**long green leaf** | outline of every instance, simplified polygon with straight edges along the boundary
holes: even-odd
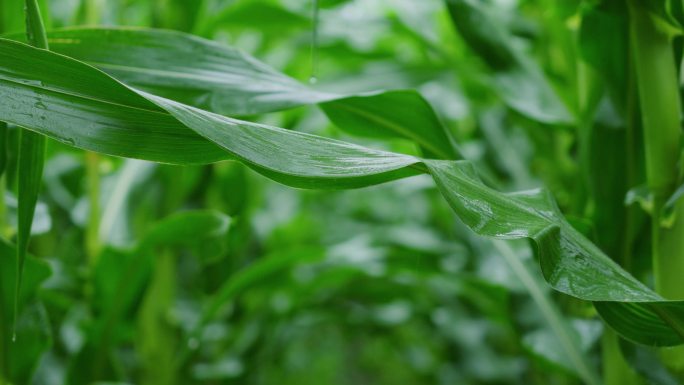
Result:
[[[81,28],[54,31],[49,34],[51,49],[90,64],[139,89],[203,109],[227,115],[247,115],[281,110],[308,104],[320,104],[324,111],[336,125],[357,135],[371,137],[397,137],[409,139],[420,145],[428,156],[444,159],[455,159],[460,157],[453,145],[449,134],[431,107],[420,94],[412,90],[378,92],[359,95],[339,95],[313,90],[236,49],[194,36],[177,32],[146,29],[118,28]]]
[[[15,306],[18,306],[18,298],[22,283],[23,270],[27,253],[33,218],[41,186],[46,146],[46,140],[44,136],[31,131],[21,130],[19,138],[18,165],[18,183],[17,187],[18,195],[17,257],[17,275],[15,297]],[[26,0],[25,4],[26,20],[26,32],[29,43],[35,47],[48,50],[47,38],[40,13],[36,0]],[[18,308],[15,308],[15,318],[18,313]]]
[[[17,265],[16,296],[20,292],[24,266],[26,258],[35,209],[41,184],[45,153],[45,136],[28,130],[20,130],[18,167],[19,175],[18,181],[17,240]],[[16,315],[19,310],[15,310]]]
[[[380,183],[420,173],[430,173],[440,190],[458,216],[477,234],[504,239],[531,238],[537,246],[542,271],[547,282],[556,290],[581,299],[593,301],[606,322],[631,341],[651,345],[675,345],[684,343],[684,302],[665,300],[631,276],[567,223],[549,193],[543,190],[506,194],[490,189],[481,182],[469,161],[426,160],[410,156],[375,150],[321,137],[233,119],[127,87],[95,69],[70,58],[15,42],[0,39],[0,96],[10,102],[0,106],[0,120],[24,126],[79,147],[115,155],[177,162],[213,162],[221,159],[236,158],[271,178],[292,186],[314,188],[348,188]],[[180,138],[192,138],[194,148],[211,149],[206,153],[195,152],[192,158],[187,157],[187,145]],[[57,122],[63,118],[71,121],[59,125],[45,124],[46,119]],[[46,108],[35,114],[36,101],[43,102]],[[129,146],[132,137],[145,144]],[[72,125],[75,120],[87,126]],[[150,113],[157,119],[149,120]]]
[[[0,238],[0,380],[4,383],[22,384],[30,383],[33,371],[52,342],[52,333],[44,310],[37,300],[39,296],[37,292],[43,283],[51,274],[50,266],[45,262],[29,256],[26,259],[23,283],[18,298],[15,293],[17,277],[14,268],[17,262],[17,253],[14,246],[9,244],[4,240]],[[15,327],[9,323],[15,318],[21,322]],[[17,299],[19,303],[19,314],[14,314]],[[16,336],[19,342],[15,344],[10,343],[10,339]]]

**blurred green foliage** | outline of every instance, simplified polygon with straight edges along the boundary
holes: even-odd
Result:
[[[234,161],[201,166],[176,166],[102,156],[93,175],[87,171],[87,153],[49,140],[43,188],[33,225],[15,342],[11,323],[15,264],[13,246],[0,242],[0,379],[10,384],[300,384],[567,384],[600,383],[602,325],[592,305],[553,291],[543,282],[531,245],[523,241],[505,246],[475,235],[453,213],[429,177],[419,176],[355,191],[301,191],[277,184]],[[344,99],[306,101],[282,112],[241,111],[249,120],[414,155],[433,155],[423,143],[390,135],[357,116],[341,111],[373,97],[372,105],[403,122],[414,121],[422,127],[444,127],[459,145],[457,151],[438,135],[428,140],[442,144],[447,157],[462,156],[476,163],[487,184],[507,192],[547,185],[572,223],[611,256],[627,255],[635,277],[649,277],[647,219],[640,210],[624,207],[623,197],[643,179],[643,170],[631,163],[642,156],[639,136],[629,130],[628,71],[620,64],[627,55],[623,6],[612,1],[514,0],[318,0],[317,40],[312,46],[313,0],[44,0],[41,4],[49,28],[89,25],[154,27],[188,32],[244,51],[304,84],[316,78],[313,88],[321,94],[354,95]],[[16,236],[16,151],[9,145],[1,236],[9,240]],[[1,0],[0,31],[21,32],[24,27],[20,1]],[[364,95],[377,90],[417,89],[435,110],[391,111],[397,100],[420,98],[414,91]],[[620,340],[626,358],[643,374],[645,363],[658,362],[653,352]],[[100,214],[95,234],[102,247],[88,249],[93,182],[99,187]],[[653,6],[671,31],[681,29],[678,14]],[[677,382],[659,366],[652,383]],[[6,128],[8,144],[17,143],[17,127]],[[193,94],[177,95],[177,99],[200,100]],[[628,220],[629,226],[611,226]]]

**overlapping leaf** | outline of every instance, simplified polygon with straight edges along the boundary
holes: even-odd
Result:
[[[0,107],[0,119],[23,126],[79,147],[114,155],[177,163],[207,163],[230,158],[236,158],[271,178],[292,186],[315,188],[349,188],[379,183],[424,172],[431,174],[448,202],[467,225],[479,234],[500,238],[531,238],[537,244],[543,274],[550,285],[560,292],[593,302],[606,321],[626,338],[639,343],[653,345],[675,345],[684,342],[684,302],[666,301],[632,277],[576,231],[566,222],[548,193],[542,190],[505,194],[488,188],[479,180],[471,163],[464,161],[427,160],[410,156],[374,150],[338,141],[230,118],[127,87],[92,67],[61,55],[6,40],[0,40],[0,97],[8,101]]]
[[[412,90],[388,91],[348,96],[338,95],[311,89],[239,50],[191,35],[177,32],[146,29],[118,28],[80,28],[53,31],[49,35],[52,50],[86,62],[139,89],[202,109],[231,116],[264,113],[310,104],[319,104],[336,125],[357,135],[373,137],[397,137],[409,139],[421,146],[427,156],[454,160],[459,156],[455,150],[447,130],[442,125],[431,107],[420,94]]]

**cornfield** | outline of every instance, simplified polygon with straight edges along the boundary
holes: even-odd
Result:
[[[24,0],[0,0],[0,384],[74,385],[87,384],[355,384],[682,384],[684,379],[684,179],[681,91],[684,50],[684,3],[672,0]]]

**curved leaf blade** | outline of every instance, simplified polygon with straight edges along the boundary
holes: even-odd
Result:
[[[539,190],[507,194],[488,188],[479,179],[472,164],[466,161],[426,160],[410,156],[375,150],[316,136],[230,118],[126,87],[104,74],[72,59],[7,40],[0,40],[0,51],[8,60],[0,60],[0,78],[14,81],[0,80],[0,95],[15,95],[11,92],[21,83],[22,70],[14,65],[24,59],[42,58],[45,65],[29,75],[32,81],[54,80],[55,71],[62,67],[70,67],[78,74],[101,77],[96,80],[122,93],[123,101],[146,104],[142,113],[153,111],[162,119],[173,124],[169,126],[172,131],[157,130],[152,132],[163,139],[165,135],[183,133],[219,152],[196,156],[193,160],[211,162],[231,155],[270,177],[288,185],[312,188],[350,188],[385,182],[394,179],[427,172],[432,175],[439,189],[459,217],[477,234],[503,239],[530,238],[536,243],[544,278],[556,290],[581,299],[594,302],[606,321],[626,338],[646,345],[675,345],[684,343],[684,301],[666,301],[627,273],[567,223],[548,192]],[[42,125],[41,115],[26,116],[15,113],[32,107],[36,97],[30,94],[17,97],[12,105],[0,105],[0,120],[12,121],[20,116],[28,127],[64,140],[64,134],[60,128]],[[62,80],[62,88],[53,93],[48,110],[64,114],[69,110],[74,115],[82,110],[70,110],[72,97],[85,87],[77,76]],[[136,147],[132,155],[185,160],[182,154],[168,153],[183,151],[183,146],[169,148],[164,141],[148,140],[145,148]],[[79,135],[77,145],[92,148],[111,132],[104,126],[98,131],[85,131],[67,127],[70,133]],[[109,102],[105,111],[112,115],[121,108],[130,114],[137,110]],[[55,91],[54,84],[32,85],[34,91]],[[134,113],[129,117],[129,130],[141,129]],[[120,148],[110,145],[117,155],[124,153]],[[7,56],[5,51],[13,51],[19,55]],[[92,94],[102,91],[94,88]]]
[[[16,317],[19,312],[18,305],[19,301],[18,297],[21,290],[24,266],[27,254],[33,219],[42,183],[42,177],[44,165],[46,146],[46,137],[24,129],[20,130],[18,156],[18,179],[17,190],[18,194],[17,229],[17,275],[15,295],[15,313],[14,325],[16,329]],[[25,0],[26,32],[29,43],[35,47],[47,50],[48,46],[46,34],[38,5],[35,0]]]
[[[0,97],[3,101],[3,121],[30,128],[64,143],[93,151],[119,156],[176,164],[204,163],[211,158],[215,161],[229,158],[224,152],[178,122],[156,106],[96,69],[72,59],[61,57],[52,52],[37,50],[27,56],[26,45],[3,40],[0,51],[0,85]]]
[[[53,50],[93,65],[127,84],[148,92],[205,110],[227,115],[250,115],[287,109],[304,105],[319,104],[334,123],[343,130],[365,137],[399,137],[414,141],[422,147],[428,156],[444,159],[461,158],[451,141],[449,133],[439,120],[433,109],[418,92],[411,90],[386,91],[357,95],[339,95],[314,90],[283,74],[241,51],[215,42],[179,32],[145,29],[123,28],[79,28],[53,31],[48,34]]]

